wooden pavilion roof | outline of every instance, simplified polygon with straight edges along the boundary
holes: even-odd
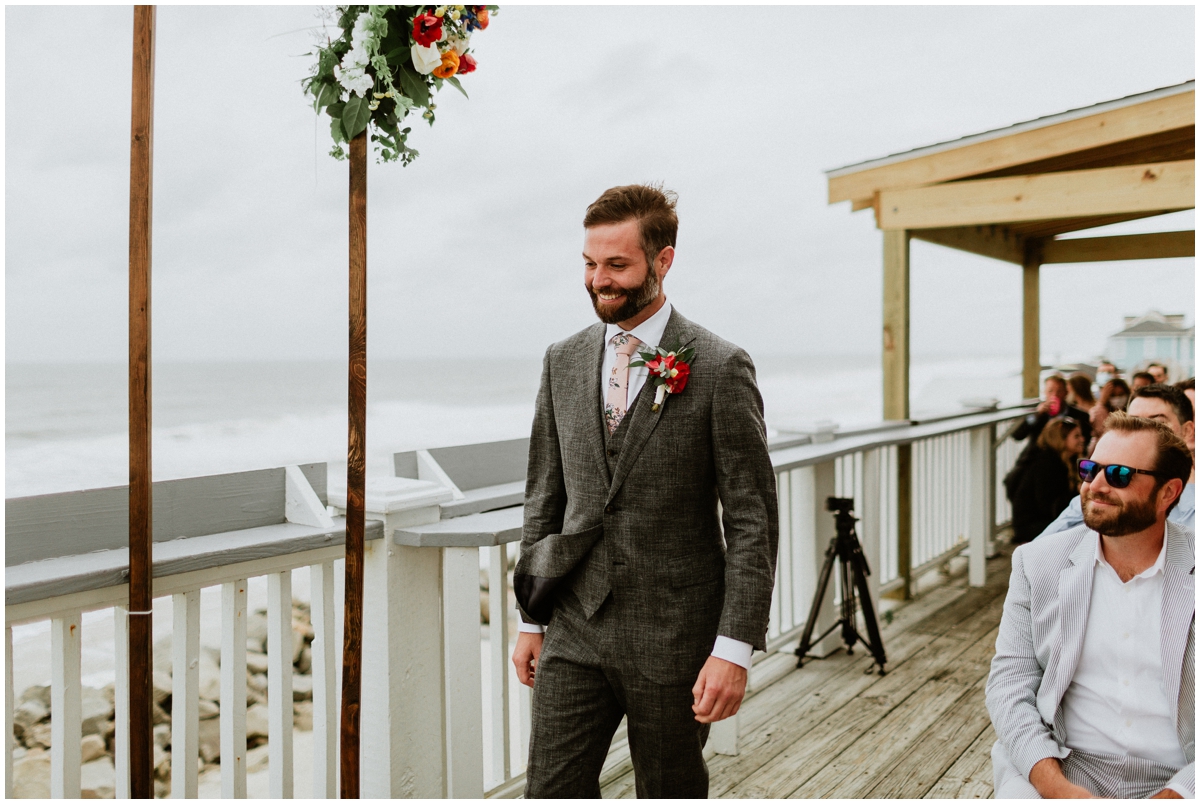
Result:
[[[872,208],[878,229],[907,230],[917,238],[1019,264],[1027,263],[1031,250],[1039,263],[1194,256],[1194,232],[1167,232],[1109,237],[1057,239],[1062,234],[1194,208],[1195,84],[1188,82],[828,171],[829,203],[850,201],[854,210]]]

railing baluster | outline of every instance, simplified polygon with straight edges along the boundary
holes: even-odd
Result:
[[[51,621],[52,665],[51,708],[51,798],[80,798],[81,794],[81,615],[79,611],[73,611]]]
[[[446,722],[446,790],[449,798],[482,798],[484,790],[482,761],[483,752],[479,590],[479,547],[445,547],[442,559],[443,581],[444,655]]]
[[[5,797],[9,799],[13,798],[13,741],[14,701],[13,662],[13,649],[12,628],[6,626],[5,658],[6,678],[5,696],[6,700],[6,750]]]
[[[222,798],[246,798],[246,642],[247,582],[245,578],[222,584],[222,629],[220,675],[221,697],[220,718],[221,768]]]
[[[492,787],[508,779],[511,772],[511,749],[509,727],[510,711],[508,681],[509,656],[507,558],[507,544],[502,544],[489,548],[489,662],[491,721]]]
[[[269,793],[271,798],[293,798],[293,686],[292,682],[293,656],[291,570],[268,574],[268,653]]]
[[[336,771],[337,758],[336,661],[336,647],[334,617],[334,567],[332,561],[311,565],[311,611],[314,636],[312,647],[314,774],[313,796],[325,798],[337,798]]]
[[[531,690],[527,685],[519,684],[519,708],[520,712],[519,723],[520,768],[524,769],[527,763],[531,730],[532,699]]]
[[[115,788],[115,797],[119,799],[130,798],[130,730],[128,610],[127,605],[116,605],[114,609],[114,652],[115,668],[114,701],[115,732],[114,737]]]
[[[173,666],[172,697],[171,792],[174,798],[194,798],[198,797],[199,719],[199,643],[200,589],[173,594],[172,662]]]

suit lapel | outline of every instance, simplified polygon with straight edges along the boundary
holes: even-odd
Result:
[[[596,463],[602,477],[609,477],[609,469],[605,454],[605,430],[601,392],[601,374],[603,366],[606,326],[597,323],[584,341],[583,352],[578,362],[578,366],[590,368],[582,373],[580,385],[583,397],[585,449]]]
[[[1168,701],[1175,707],[1174,714],[1178,725],[1178,706],[1184,657],[1195,612],[1194,554],[1186,534],[1176,529],[1173,523],[1168,523],[1166,532],[1167,552],[1164,571],[1160,640],[1161,658]]]
[[[609,502],[614,498],[668,406],[670,394],[656,413],[652,409],[656,388],[652,377],[647,377],[635,401],[632,411],[628,415],[632,417],[613,473],[608,496]],[[659,346],[683,349],[695,338],[695,333],[689,322],[673,309]]]
[[[1076,671],[1084,640],[1089,614],[1092,586],[1095,570],[1096,540],[1100,538],[1094,531],[1087,530],[1069,556],[1070,565],[1060,573],[1058,606],[1060,648],[1058,665],[1055,674],[1054,704],[1057,709]]]

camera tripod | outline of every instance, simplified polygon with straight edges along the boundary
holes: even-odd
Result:
[[[807,621],[798,647],[795,652],[798,658],[797,667],[802,667],[813,644],[818,643],[840,626],[848,655],[852,655],[855,642],[861,642],[869,647],[882,676],[885,672],[886,657],[866,579],[870,572],[855,531],[856,517],[852,514],[854,501],[850,498],[828,497],[826,503],[827,510],[835,513],[836,534],[829,544]],[[815,639],[812,635],[833,569],[835,559],[840,562],[841,596],[841,618]],[[861,598],[862,611],[869,639],[864,639],[856,628],[857,598]]]

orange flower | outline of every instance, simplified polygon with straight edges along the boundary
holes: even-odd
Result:
[[[441,54],[442,60],[441,65],[433,70],[432,74],[436,77],[444,79],[453,76],[458,71],[460,60],[459,56],[452,48]]]
[[[489,24],[490,13],[486,6],[482,7],[478,7],[476,13],[478,27],[482,30],[486,29]]]

